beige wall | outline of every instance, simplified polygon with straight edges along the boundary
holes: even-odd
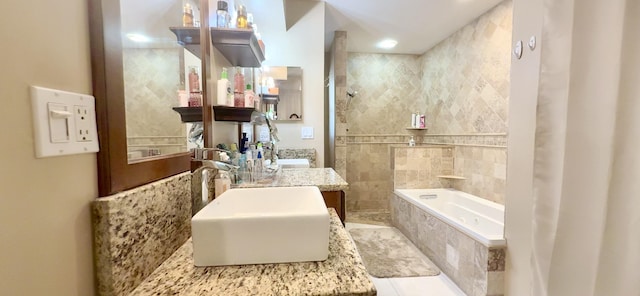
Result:
[[[0,11],[2,48],[0,58],[0,101],[4,104],[0,109],[0,134],[3,138],[0,151],[0,293],[4,295],[94,295],[90,209],[90,203],[97,195],[96,154],[88,154],[40,159],[34,157],[33,136],[29,84],[87,94],[91,94],[91,73],[88,26],[88,12],[87,1],[79,0],[53,1],[36,0],[7,2]]]
[[[266,46],[266,59],[263,65],[270,66],[297,66],[302,67],[303,90],[302,115],[302,121],[294,123],[277,123],[280,139],[279,148],[316,148],[318,166],[324,166],[324,142],[325,138],[324,125],[324,56],[324,19],[325,3],[321,1],[294,1],[303,9],[308,11],[290,30],[285,30],[284,20],[262,19],[266,15],[254,14],[255,21],[260,31]],[[274,0],[264,1],[255,1],[247,1],[248,7],[255,11],[268,10],[282,10],[283,1]],[[314,139],[301,139],[301,129],[304,126],[314,127]]]

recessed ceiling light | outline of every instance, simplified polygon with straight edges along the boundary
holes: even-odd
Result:
[[[127,38],[135,42],[149,42],[152,40],[148,37],[140,34],[130,33],[126,35]]]
[[[384,49],[389,49],[394,48],[397,44],[398,43],[396,40],[390,39],[385,39],[377,44],[378,47]]]

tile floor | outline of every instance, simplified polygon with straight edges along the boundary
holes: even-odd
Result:
[[[437,276],[425,277],[384,278],[380,278],[370,277],[378,292],[377,296],[467,296],[443,273]],[[382,226],[366,224],[350,223],[346,223],[345,227],[347,231],[356,228],[365,228],[386,227],[388,226]]]

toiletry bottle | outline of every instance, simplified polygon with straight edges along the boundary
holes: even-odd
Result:
[[[245,6],[243,5],[239,5],[237,12],[237,16],[236,27],[239,29],[246,29],[247,27],[247,11]]]
[[[410,127],[413,128],[416,126],[416,115],[417,114],[413,113],[411,115],[411,123]]]
[[[189,83],[189,94],[188,107],[202,107],[202,93],[200,90],[200,85],[199,76],[197,72],[196,67],[191,67],[189,73],[188,77]]]
[[[252,89],[251,84],[247,84],[246,87],[245,93],[244,94],[245,98],[245,102],[244,106],[247,107],[254,108],[255,105],[254,104],[255,94]]]
[[[419,118],[420,114],[419,111],[417,111],[413,114],[415,114],[415,121],[413,126],[411,127],[415,128],[418,128],[419,126]]]
[[[425,114],[421,114],[419,118],[419,127],[421,128],[425,128],[426,126],[426,121]]]
[[[410,147],[414,147],[415,145],[416,144],[413,136],[411,136],[409,141],[409,145]]]
[[[262,179],[263,173],[263,160],[262,151],[258,150],[255,165],[254,171],[255,179],[259,180]]]
[[[253,14],[251,13],[247,13],[247,28],[249,29],[253,29],[253,24],[254,26],[253,21],[254,23]]]
[[[218,170],[218,172],[215,177],[214,182],[215,199],[216,198],[217,198],[231,187],[231,180],[228,173],[226,171]]]
[[[192,27],[194,26],[193,19],[193,11],[191,5],[188,3],[187,2],[184,6],[183,11],[183,19],[182,17],[184,27]]]
[[[245,88],[244,80],[244,76],[241,68],[237,67],[236,72],[234,78],[234,107],[244,107],[244,86]]]
[[[223,68],[222,71],[220,80],[217,81],[217,105],[223,106],[227,105],[228,106],[229,97],[232,97],[230,81],[228,79],[228,73],[226,68]]]
[[[218,0],[217,5],[217,21],[216,26],[220,28],[226,28],[229,26],[228,21],[229,17],[228,8],[228,2],[225,0]]]
[[[188,74],[190,92],[192,93],[201,91],[200,90],[200,82],[196,67],[190,67],[189,76]]]

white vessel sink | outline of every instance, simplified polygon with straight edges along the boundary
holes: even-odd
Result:
[[[196,266],[209,266],[318,261],[326,260],[328,256],[330,218],[322,196],[318,187],[302,187],[240,188],[228,190],[198,212],[191,220],[194,262]]]
[[[310,164],[308,159],[278,159],[277,162],[278,165],[283,168],[309,168]]]

